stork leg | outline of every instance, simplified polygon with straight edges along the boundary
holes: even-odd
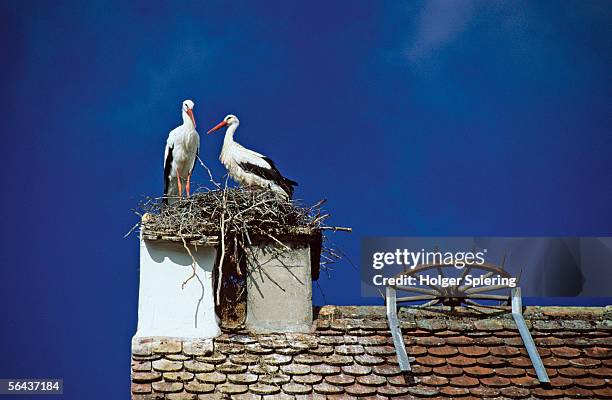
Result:
[[[189,198],[190,196],[190,179],[191,175],[188,175],[186,185],[186,197]]]
[[[177,173],[177,179],[179,195],[179,198],[182,198],[182,185],[179,173],[178,174],[178,170]]]

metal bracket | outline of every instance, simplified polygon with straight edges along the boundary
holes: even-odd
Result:
[[[538,379],[541,383],[549,383],[550,381],[535,344],[531,335],[526,325],[522,312],[522,304],[521,291],[520,287],[516,287],[511,290],[512,306],[512,315],[520,333],[521,337],[537,375]]]
[[[395,288],[387,286],[386,289],[386,311],[389,328],[391,332],[397,357],[400,368],[401,371],[406,372],[411,371],[411,369],[399,322],[397,315],[396,296],[396,292]]]

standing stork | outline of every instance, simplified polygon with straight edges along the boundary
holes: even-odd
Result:
[[[230,114],[225,117],[224,120],[208,131],[209,134],[223,127],[227,126],[222,149],[220,156],[220,160],[227,170],[230,176],[238,183],[243,186],[250,187],[254,187],[269,188],[282,197],[290,200],[293,196],[294,188],[298,183],[287,178],[283,177],[271,159],[259,153],[246,148],[234,141],[233,136],[239,125],[240,121],[236,116]]]
[[[190,194],[190,180],[199,151],[200,137],[196,130],[196,125],[193,112],[194,102],[190,100],[184,100],[182,107],[182,112],[183,124],[177,127],[170,132],[166,143],[164,161],[164,203],[174,203],[176,199],[182,197],[183,186],[181,182],[185,182],[185,190],[188,198]]]

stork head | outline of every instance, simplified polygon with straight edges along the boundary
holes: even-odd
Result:
[[[207,132],[209,134],[223,127],[228,126],[238,126],[240,122],[239,119],[234,115],[230,114],[225,117],[223,121],[222,121],[214,127]]]
[[[186,124],[190,120],[193,125],[194,129],[196,126],[196,124],[193,112],[194,102],[191,100],[187,100],[183,101],[182,109],[183,119]]]

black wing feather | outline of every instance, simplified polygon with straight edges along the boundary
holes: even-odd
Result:
[[[167,204],[168,201],[167,198],[170,182],[170,175],[172,166],[173,156],[173,146],[169,148],[168,154],[165,161],[164,170],[164,197],[163,202]]]
[[[298,183],[290,179],[283,177],[273,161],[267,157],[262,157],[270,166],[270,168],[264,168],[248,162],[239,163],[239,166],[246,171],[253,173],[267,180],[269,180],[275,183],[279,186],[292,198],[294,190],[294,186],[298,186]]]

